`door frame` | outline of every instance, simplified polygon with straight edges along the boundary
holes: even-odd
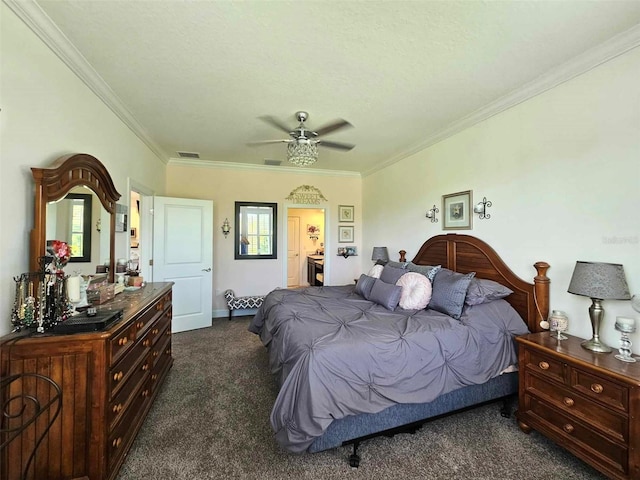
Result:
[[[331,238],[329,233],[330,217],[330,208],[326,205],[304,204],[285,204],[281,221],[284,234],[282,235],[283,239],[283,251],[288,253],[288,225],[289,209],[295,209],[322,210],[324,217],[324,226],[325,230],[324,243],[325,254],[324,263],[324,278],[329,280],[330,276],[331,263],[330,259],[331,255],[328,255],[331,245]],[[286,254],[283,258],[282,282],[283,288],[287,288],[288,280],[288,259]]]

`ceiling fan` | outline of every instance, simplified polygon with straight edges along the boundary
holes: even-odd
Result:
[[[308,129],[305,123],[309,116],[307,112],[300,111],[295,114],[300,125],[292,129],[276,118],[271,116],[266,116],[258,117],[262,120],[278,129],[287,133],[291,138],[287,139],[250,142],[249,145],[254,146],[275,143],[287,143],[288,161],[298,166],[307,166],[318,160],[318,146],[326,147],[346,151],[353,149],[355,145],[344,143],[328,141],[320,138],[325,135],[347,127],[352,127],[351,123],[345,120],[341,119],[336,120],[318,129],[314,130]]]

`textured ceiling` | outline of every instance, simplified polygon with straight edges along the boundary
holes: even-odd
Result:
[[[198,152],[204,161],[262,164],[265,159],[286,160],[284,143],[248,148],[247,142],[285,138],[285,134],[256,118],[270,114],[295,127],[295,111],[306,110],[311,114],[307,125],[315,129],[339,117],[350,121],[355,127],[325,136],[327,140],[357,144],[353,151],[343,152],[321,147],[319,161],[312,168],[368,173],[419,149],[466,118],[517,91],[640,23],[640,1],[293,1],[40,1],[36,2],[114,93],[165,161],[177,156],[176,151]]]

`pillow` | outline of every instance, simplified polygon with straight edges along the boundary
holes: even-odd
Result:
[[[431,299],[429,303],[429,307],[435,310],[450,316],[455,319],[459,319],[462,312],[467,291],[470,283],[476,272],[464,274],[454,272],[448,269],[441,268],[436,274],[434,279]]]
[[[376,279],[372,277],[362,274],[358,280],[356,284],[355,291],[361,296],[366,299],[368,299],[370,295],[371,291]]]
[[[513,293],[513,291],[497,282],[485,279],[473,278],[469,285],[466,295],[465,302],[468,305],[479,305],[484,303],[488,303],[495,300],[502,299]]]
[[[379,279],[376,279],[370,293],[369,300],[383,306],[387,309],[393,311],[398,304],[402,293],[402,287],[384,282]]]
[[[385,265],[379,278],[384,282],[390,284],[395,285],[399,278],[407,272],[403,269],[394,267],[387,265]]]
[[[367,275],[374,278],[380,278],[380,276],[383,270],[384,266],[382,265],[374,265],[368,273]]]
[[[404,262],[389,261],[384,264],[393,267],[402,269],[406,269],[408,263]]]
[[[402,293],[399,302],[399,306],[404,309],[415,310],[424,309],[428,304],[431,298],[432,292],[432,284],[426,276],[416,272],[408,272],[397,281],[397,285],[402,287]]]
[[[434,266],[424,265],[418,265],[408,261],[407,270],[411,272],[416,272],[424,275],[433,283],[434,278],[437,273],[441,268],[441,265]]]

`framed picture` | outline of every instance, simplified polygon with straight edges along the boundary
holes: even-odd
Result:
[[[344,247],[338,247],[337,252],[337,256],[342,256],[346,258],[350,256],[357,256],[357,247],[353,246],[348,246]]]
[[[354,206],[343,205],[339,205],[339,222],[354,222]]]
[[[472,213],[470,209],[472,204],[472,191],[469,190],[446,195],[443,195],[443,230],[464,230],[472,228]]]
[[[350,243],[354,241],[354,227],[352,226],[340,226],[338,227],[339,231],[339,243]]]

